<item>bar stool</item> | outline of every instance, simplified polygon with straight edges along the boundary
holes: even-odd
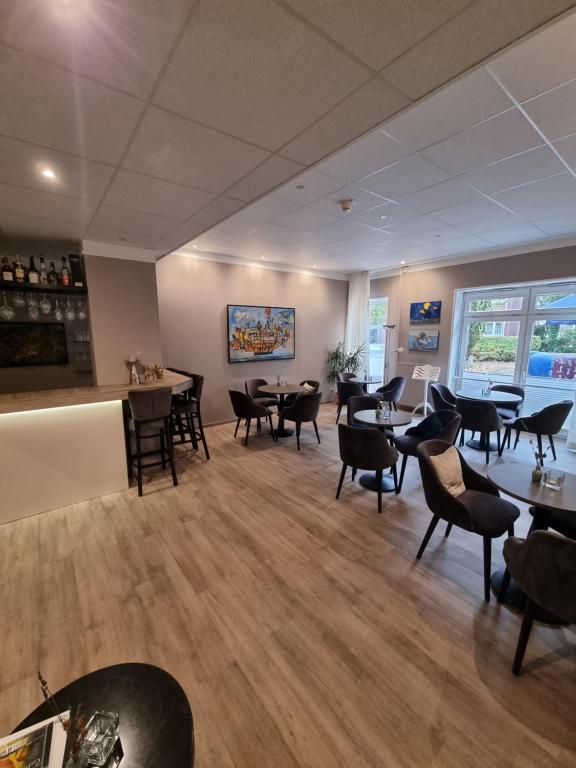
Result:
[[[127,440],[129,454],[128,458],[130,466],[136,464],[138,490],[138,496],[142,496],[142,472],[143,468],[160,465],[165,469],[168,462],[170,465],[174,487],[178,485],[173,453],[171,414],[172,392],[170,386],[146,391],[139,390],[129,391],[128,398],[132,417],[128,422],[129,437],[134,437],[136,456],[132,456],[131,438]],[[142,440],[155,440],[160,442],[158,446],[142,451]],[[146,457],[160,455],[160,460],[156,461],[143,463],[142,459]]]
[[[173,368],[166,369],[192,379],[193,383],[191,388],[180,394],[173,396],[172,401],[172,414],[174,426],[174,433],[177,432],[179,436],[179,443],[191,443],[193,451],[198,449],[198,439],[202,442],[206,458],[209,461],[210,456],[204,431],[201,412],[201,401],[204,382],[204,376]]]

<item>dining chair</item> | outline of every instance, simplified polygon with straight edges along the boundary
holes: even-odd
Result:
[[[268,408],[257,403],[245,393],[235,390],[229,390],[229,394],[234,412],[237,419],[234,435],[235,439],[242,419],[246,421],[246,432],[244,441],[244,445],[247,446],[251,423],[253,418],[257,419],[259,425],[261,418],[268,419],[271,430],[273,432],[272,411]]]
[[[297,449],[300,450],[300,442],[301,426],[303,423],[312,422],[316,435],[318,443],[321,443],[317,424],[317,420],[322,396],[322,392],[310,393],[299,393],[292,404],[282,409],[279,417],[280,421],[279,428],[283,426],[284,421],[291,421],[295,423],[296,427],[296,431]]]
[[[172,401],[172,413],[174,425],[173,441],[176,437],[177,431],[180,443],[190,442],[194,451],[198,449],[198,439],[202,442],[207,461],[210,457],[202,421],[201,404],[204,382],[204,376],[189,372],[172,368],[167,368],[171,371],[190,378],[193,383],[191,388],[173,396]],[[188,433],[189,439],[185,438]]]
[[[446,385],[439,383],[431,383],[429,387],[432,401],[432,404],[435,411],[446,410],[456,411],[456,397]]]
[[[306,394],[313,394],[319,391],[320,382],[313,380],[307,379],[300,382],[300,386],[306,386],[309,388]],[[285,406],[291,405],[297,397],[299,393],[293,393],[285,396]]]
[[[504,419],[511,419],[520,415],[525,397],[525,388],[519,385],[513,384],[495,384],[491,386],[491,392],[503,392],[521,397],[521,399],[518,403],[514,403],[503,401],[499,402],[493,401],[500,416]]]
[[[501,435],[502,421],[493,402],[469,398],[456,397],[456,411],[461,415],[460,436],[460,446],[464,445],[465,429],[480,433],[481,439],[485,445],[486,465],[490,462],[490,434],[495,431],[497,436],[498,451],[501,451]]]
[[[359,429],[380,429],[391,444],[394,438],[394,432],[392,427],[386,428],[374,425],[363,424],[354,418],[354,414],[363,410],[376,410],[381,401],[374,396],[365,394],[361,396],[354,396],[349,398],[347,408],[347,424]]]
[[[337,374],[338,378],[338,381],[343,382],[348,382],[352,379],[356,377],[356,374],[352,372],[341,372]]]
[[[365,394],[361,384],[356,382],[342,381],[337,381],[338,402],[338,406],[336,420],[336,425],[338,423],[343,406],[347,405],[350,398],[356,396],[361,396]]]
[[[268,383],[265,379],[259,378],[254,378],[245,380],[245,392],[256,404],[267,408],[277,406],[279,401],[277,396],[260,391],[259,387],[267,384]]]
[[[565,400],[547,406],[541,410],[529,416],[521,416],[504,422],[505,432],[503,441],[499,449],[499,455],[501,455],[506,441],[510,442],[510,435],[512,430],[516,430],[516,438],[514,444],[514,450],[517,446],[522,432],[536,434],[538,449],[544,463],[545,455],[543,451],[543,445],[542,438],[545,434],[548,438],[554,461],[557,457],[553,436],[559,433],[572,409],[574,403],[570,400]]]
[[[402,376],[395,376],[388,383],[376,390],[375,395],[381,400],[388,403],[390,407],[397,411],[397,402],[399,402],[401,398],[406,385],[406,378]]]
[[[534,531],[525,539],[510,537],[504,544],[504,557],[508,572],[526,596],[522,623],[512,668],[514,674],[519,675],[521,670],[535,615],[535,610],[539,607],[549,612],[561,621],[568,623],[576,622],[576,542],[558,534],[546,531]]]
[[[420,560],[438,523],[442,519],[448,523],[445,534],[448,538],[453,525],[482,537],[484,561],[484,598],[488,603],[490,596],[491,556],[492,540],[506,534],[514,536],[514,524],[520,513],[518,508],[512,503],[500,498],[498,490],[491,481],[471,468],[457,449],[449,442],[435,439],[423,442],[418,446],[417,453],[426,503],[433,516],[415,559]],[[442,456],[445,464],[442,470],[436,458]],[[450,475],[451,485],[445,479]]]
[[[354,479],[357,470],[361,469],[376,472],[378,503],[378,512],[382,513],[382,482],[384,470],[391,468],[393,473],[395,489],[397,485],[396,463],[398,458],[397,450],[389,444],[384,434],[378,429],[361,430],[349,425],[339,424],[338,428],[339,448],[342,467],[335,499],[339,499],[347,467],[352,467],[352,479]]]

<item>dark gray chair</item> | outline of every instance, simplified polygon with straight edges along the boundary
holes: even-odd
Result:
[[[547,530],[549,527],[566,537],[576,540],[576,515],[572,512],[558,509],[552,510],[537,509],[531,505],[528,510],[534,519],[531,526],[530,531],[537,530]]]
[[[526,596],[523,619],[512,669],[514,675],[519,675],[533,624],[535,611],[537,607],[549,612],[561,621],[568,623],[576,622],[576,542],[554,533],[543,531],[534,531],[525,540],[511,537],[504,544],[504,557],[509,573]]]
[[[267,408],[277,406],[279,401],[277,397],[260,391],[258,388],[268,383],[265,379],[259,378],[245,380],[245,392],[256,404]]]
[[[336,424],[338,423],[343,406],[347,405],[350,398],[356,396],[361,396],[365,394],[361,384],[356,382],[349,382],[337,381],[338,403],[338,407],[337,411]]]
[[[313,380],[307,380],[300,381],[300,386],[308,385],[308,387],[313,387],[305,394],[314,394],[319,391],[320,382]],[[289,394],[285,396],[285,406],[291,405],[299,394]]]
[[[340,457],[343,463],[336,495],[336,499],[339,499],[347,467],[352,467],[353,477],[358,469],[376,472],[378,491],[378,512],[382,513],[382,481],[384,469],[392,468],[395,486],[397,486],[396,464],[398,457],[396,449],[389,444],[384,434],[377,429],[358,429],[352,426],[341,424],[338,427]]]
[[[167,369],[171,371],[192,379],[193,383],[191,388],[180,394],[172,396],[172,411],[174,427],[179,436],[179,443],[190,442],[195,451],[198,447],[198,439],[202,442],[207,461],[210,457],[202,421],[201,404],[204,382],[204,376],[189,372],[172,368]]]
[[[164,470],[168,461],[170,467],[174,486],[178,485],[173,452],[172,421],[171,417],[172,397],[172,390],[169,386],[150,390],[135,390],[127,392],[131,416],[128,422],[129,436],[127,440],[128,456],[128,462],[131,468],[135,461],[137,473],[138,496],[142,496],[142,469],[161,464]],[[152,440],[159,446],[142,450],[142,440]],[[143,463],[143,458],[160,455],[160,460]],[[132,434],[134,439],[136,457],[132,456]]]
[[[392,441],[394,437],[394,432],[392,428],[384,429],[378,427],[362,424],[354,419],[354,414],[363,410],[375,410],[380,402],[375,396],[365,394],[361,396],[353,396],[348,400],[347,409],[347,421],[348,425],[363,429],[372,429],[377,428],[383,431],[388,440]]]
[[[451,391],[446,385],[439,383],[432,383],[430,386],[430,393],[433,407],[435,411],[446,410],[456,411],[456,398]]]
[[[464,445],[465,430],[469,430],[480,433],[481,437],[485,444],[486,465],[489,463],[490,453],[490,434],[495,431],[497,435],[498,451],[501,452],[501,436],[502,420],[498,413],[494,404],[489,401],[457,397],[456,400],[456,410],[461,416],[461,432],[460,445]]]
[[[280,411],[279,418],[279,428],[281,430],[285,421],[291,421],[295,423],[296,429],[297,449],[300,450],[300,444],[301,424],[308,422],[312,422],[318,442],[321,443],[317,424],[317,420],[322,396],[322,392],[310,393],[299,393],[294,402]]]
[[[499,450],[501,456],[506,441],[510,442],[511,431],[516,430],[514,449],[518,446],[521,432],[535,434],[537,438],[538,450],[544,463],[545,454],[543,450],[542,435],[548,436],[554,460],[557,458],[554,441],[554,435],[558,434],[572,409],[574,403],[568,399],[548,406],[529,416],[523,416],[504,422],[505,431],[504,438]]]
[[[429,440],[420,444],[417,449],[417,454],[426,502],[433,516],[416,557],[420,559],[440,519],[448,523],[445,536],[448,537],[453,525],[481,536],[483,540],[484,560],[484,600],[490,601],[491,551],[491,539],[498,538],[507,532],[510,537],[514,534],[514,523],[520,513],[515,505],[499,497],[499,493],[495,485],[488,479],[474,470],[467,463],[458,451],[464,484],[466,490],[458,496],[452,495],[442,484],[430,458],[441,454],[453,446],[449,442],[438,440]]]
[[[271,431],[273,431],[272,416],[272,411],[268,408],[257,403],[246,394],[239,391],[229,390],[229,394],[234,412],[237,419],[234,435],[236,437],[241,420],[246,420],[246,431],[244,445],[247,446],[251,423],[252,418],[257,419],[259,425],[262,418],[267,419],[270,424]]]
[[[407,429],[403,435],[394,437],[394,445],[402,456],[402,462],[397,492],[401,492],[408,456],[417,457],[417,447],[423,442],[432,439],[442,440],[448,443],[454,443],[461,423],[461,416],[452,410],[440,410],[432,413],[415,426]]]
[[[381,401],[389,403],[390,407],[397,411],[397,402],[399,402],[401,398],[406,385],[406,378],[402,376],[395,376],[388,383],[376,390],[375,394]]]
[[[356,374],[352,372],[342,372],[338,374],[338,381],[343,382],[348,382],[352,379],[356,377]]]
[[[523,386],[512,384],[494,384],[491,388],[491,392],[503,392],[519,396],[523,399],[516,404],[504,401],[494,403],[500,416],[504,419],[511,419],[520,415],[525,397],[525,390]]]

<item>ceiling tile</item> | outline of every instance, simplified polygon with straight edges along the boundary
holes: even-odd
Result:
[[[390,199],[394,199],[448,179],[449,175],[417,155],[413,155],[389,167],[363,179],[360,184],[363,189],[374,192]]]
[[[576,14],[570,14],[563,17],[559,23],[554,23],[515,44],[489,64],[491,68],[518,101],[522,101],[566,82],[576,77],[576,49],[573,42],[576,37]]]
[[[414,150],[422,149],[474,125],[511,107],[511,102],[501,89],[484,69],[478,69],[451,83],[389,121],[384,126],[385,131]]]
[[[125,246],[132,246],[154,250],[157,241],[156,237],[113,229],[107,228],[96,224],[92,224],[84,235],[84,239],[113,244],[121,244]]]
[[[28,143],[0,136],[0,178],[6,183],[72,197],[94,200],[101,197],[114,172],[113,167]],[[42,175],[41,171],[48,168],[52,169],[57,177],[53,180],[48,179]]]
[[[407,208],[394,202],[390,202],[372,208],[357,214],[352,214],[352,220],[370,226],[379,228],[388,226],[397,222],[412,218],[418,217],[418,212]]]
[[[477,194],[468,187],[456,180],[449,180],[416,192],[409,195],[398,198],[397,202],[410,209],[424,213],[432,212],[471,200],[475,199],[479,199]]]
[[[576,180],[571,173],[567,172],[562,174],[527,184],[497,193],[493,196],[495,200],[513,209],[523,206],[537,203],[543,200],[559,199],[576,194]]]
[[[0,184],[0,212],[10,214],[17,214],[44,219],[81,225],[86,224],[94,212],[97,203],[84,201],[55,194],[46,193],[23,188]]]
[[[299,230],[314,230],[318,228],[338,221],[337,217],[320,211],[311,210],[310,208],[304,208],[291,213],[284,217],[276,221],[277,224]]]
[[[333,255],[341,255],[362,249],[375,246],[381,246],[385,247],[394,237],[390,233],[373,230],[369,230],[364,233],[333,242],[325,245],[323,249],[327,252]]]
[[[411,236],[428,230],[437,229],[442,226],[442,222],[432,216],[423,215],[391,225],[391,232],[396,236],[404,237],[405,236]]]
[[[220,243],[227,243],[235,241],[237,238],[255,230],[259,227],[259,223],[240,218],[236,215],[223,220],[215,226],[210,229],[209,237],[214,237]]]
[[[117,206],[153,214],[157,214],[179,219],[186,219],[209,202],[214,199],[215,195],[210,193],[125,170],[119,170],[112,183],[103,202],[108,205]]]
[[[380,0],[364,0],[353,7],[345,0],[317,0],[313,4],[307,0],[287,0],[288,4],[308,20],[375,70],[379,70],[443,23],[467,4],[468,0],[439,0],[431,4],[425,0],[387,0],[384,7]]]
[[[139,234],[157,239],[166,235],[180,223],[177,219],[115,207],[107,205],[102,205],[93,220],[93,226],[120,232]]]
[[[574,134],[554,142],[554,147],[560,154],[564,160],[571,169],[576,169],[576,134]]]
[[[355,185],[347,185],[312,203],[308,207],[313,210],[321,211],[341,217],[351,218],[356,214],[374,207],[386,201],[387,199],[373,193],[366,191]],[[353,204],[352,211],[348,213],[343,212],[340,203],[344,200],[353,200]]]
[[[503,209],[499,209],[491,214],[485,214],[484,216],[467,221],[455,224],[464,234],[480,234],[486,231],[498,229],[518,225],[522,223],[517,216]]]
[[[209,203],[203,208],[189,218],[193,222],[204,224],[206,227],[211,226],[219,222],[226,217],[239,210],[245,203],[230,199],[224,196],[220,196]]]
[[[523,107],[550,142],[555,140],[576,133],[576,80],[523,103]]]
[[[517,214],[527,221],[531,221],[537,224],[539,220],[544,218],[563,215],[571,215],[576,222],[576,194],[572,196],[560,199],[542,200],[537,203],[516,208]]]
[[[369,78],[369,73],[340,50],[275,3],[263,3],[258,0],[200,0],[186,32],[179,44],[154,98],[158,105],[274,151],[291,139]]]
[[[498,216],[505,212],[502,207],[485,198],[479,197],[480,198],[434,212],[435,217],[449,224],[457,224],[485,217]]]
[[[233,216],[233,218],[262,223],[272,222],[299,208],[296,205],[287,201],[281,200],[268,195],[253,203],[247,206]]]
[[[248,202],[252,201],[303,170],[303,166],[278,155],[273,155],[267,159],[233,186],[226,190],[227,194],[234,198]]]
[[[497,229],[482,232],[482,239],[489,241],[496,245],[506,245],[516,243],[527,242],[542,239],[542,231],[527,223],[518,223],[518,224]]]
[[[542,144],[542,139],[517,109],[511,109],[461,132],[422,151],[423,156],[449,173],[456,175],[470,171]]]
[[[461,177],[462,181],[483,193],[489,194],[561,173],[565,170],[565,166],[548,146],[544,146],[527,151],[472,172]]]
[[[318,244],[332,242],[354,236],[364,235],[370,229],[354,221],[349,216],[334,223],[316,230],[314,234],[318,237]]]
[[[536,221],[538,228],[551,235],[576,234],[576,221],[574,215],[570,213],[543,218]]]
[[[143,107],[143,102],[104,86],[0,45],[0,133],[98,161],[114,163],[120,159]]]
[[[28,216],[4,213],[0,213],[0,232],[8,236],[44,238],[48,240],[53,238],[62,239],[69,239],[80,240],[82,236],[83,226],[77,223],[70,223],[53,221],[46,219],[42,219],[36,216],[32,217]]]
[[[170,233],[156,242],[155,248],[165,254],[184,246],[196,237],[202,231],[203,225],[190,222],[184,222],[178,226]]]
[[[283,185],[278,189],[274,190],[271,196],[302,206],[306,205],[319,199],[338,189],[343,187],[342,182],[334,178],[315,170],[311,170],[305,172],[295,179]]]
[[[379,125],[386,119],[410,103],[408,99],[380,77],[374,77],[347,97],[281,149],[283,155],[307,164],[318,161],[329,153],[340,148],[352,139]]]
[[[377,171],[393,164],[411,154],[410,150],[401,143],[380,131],[376,130],[358,140],[321,163],[316,169],[347,182],[353,182]]]
[[[251,170],[269,155],[265,151],[160,109],[149,107],[123,162],[125,168],[146,173],[159,178],[188,185],[211,192],[221,192]]]
[[[185,18],[189,5],[188,0],[170,0],[169,4],[154,0],[124,0],[120,3],[102,2],[23,2],[19,0],[4,0],[0,6],[0,39],[12,46],[76,72],[101,81],[113,87],[144,98],[148,95]],[[135,51],[145,52],[145,55],[135,55]]]
[[[478,237],[470,236],[463,236],[463,237],[447,241],[438,246],[447,254],[454,254],[485,250],[491,246],[487,241]]]

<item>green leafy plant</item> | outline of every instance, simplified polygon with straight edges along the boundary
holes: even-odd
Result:
[[[364,364],[365,345],[361,344],[354,347],[348,352],[345,349],[344,341],[340,341],[334,346],[330,347],[327,351],[325,361],[325,371],[326,377],[329,383],[337,382],[338,374],[345,372],[356,374],[360,371]]]

